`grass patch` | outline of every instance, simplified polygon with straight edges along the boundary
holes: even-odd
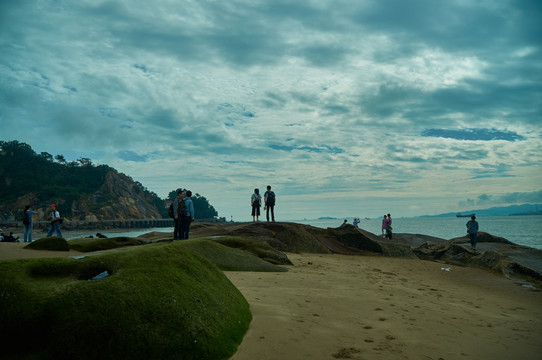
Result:
[[[99,359],[227,359],[234,354],[248,327],[251,317],[248,304],[241,294],[217,267],[187,247],[174,243],[138,247],[125,251],[93,256],[78,260],[67,258],[28,259],[0,261],[0,325],[2,357],[13,359],[56,359],[60,358]],[[102,271],[107,271],[112,275],[102,280],[86,281]]]
[[[68,243],[65,239],[60,237],[53,236],[49,237],[42,238],[32,242],[24,247],[24,249],[38,250],[59,251],[69,251],[70,247]]]
[[[141,239],[130,237],[114,237],[112,238],[85,238],[73,239],[68,242],[70,248],[77,251],[84,252],[89,252],[106,250],[111,249],[128,246],[136,246],[141,245],[148,244],[148,241]]]
[[[191,250],[203,256],[216,265],[223,271],[246,271],[269,272],[284,272],[288,270],[262,259],[249,252],[223,245],[217,241],[211,240],[207,238],[198,238],[190,240],[174,242],[174,244]]]

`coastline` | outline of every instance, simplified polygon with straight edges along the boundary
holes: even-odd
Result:
[[[342,358],[359,359],[484,359],[537,359],[542,350],[540,340],[542,332],[542,292],[523,286],[523,282],[495,275],[482,269],[445,265],[431,261],[373,256],[354,256],[334,254],[303,254],[286,253],[294,265],[286,266],[288,272],[224,272],[231,282],[238,288],[249,303],[253,318],[250,327],[232,360],[259,359],[265,360]],[[75,251],[60,252],[24,250],[25,243],[0,243],[0,259],[40,257],[77,256],[82,254]]]
[[[218,227],[202,224],[194,230],[194,238],[227,235],[244,236],[265,241],[280,241],[292,265],[282,265],[288,272],[223,272],[249,303],[253,318],[249,328],[232,360],[257,359],[320,359],[339,358],[362,359],[485,359],[537,359],[542,350],[539,340],[542,335],[542,292],[520,277],[505,277],[480,268],[481,263],[459,266],[405,256],[391,257],[359,248],[345,248],[351,238],[371,248],[375,244],[386,249],[418,247],[417,243],[427,241],[427,236],[398,234],[394,243],[352,226],[326,230],[310,229],[310,234],[303,225],[288,223],[249,223]],[[24,249],[25,243],[0,243],[0,260],[9,259],[83,255],[76,251],[56,252]],[[460,240],[452,249],[446,240],[436,239],[443,242],[449,252],[472,258],[493,253],[495,249],[515,246],[491,241],[480,243],[482,254],[473,254],[463,248]],[[167,233],[148,234],[156,241],[161,241]],[[88,255],[112,251],[125,251],[126,247],[83,254]],[[423,250],[440,251],[436,242],[434,247]],[[485,233],[486,240],[498,240]]]

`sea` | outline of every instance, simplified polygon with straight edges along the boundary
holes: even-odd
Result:
[[[502,237],[514,243],[538,249],[542,249],[542,215],[527,215],[525,216],[501,216],[477,217],[476,220],[479,224],[479,231],[485,232],[495,236]],[[394,233],[422,234],[436,237],[448,240],[454,238],[466,235],[466,223],[471,219],[467,217],[462,218],[452,217],[422,217],[394,218],[392,215],[392,225]],[[338,227],[344,222],[345,218],[338,218],[334,219],[323,219],[292,221],[321,228],[334,227]],[[366,219],[360,218],[360,222],[359,227],[374,234],[382,234],[382,218]],[[347,218],[349,224],[352,224],[353,219]]]
[[[486,232],[496,236],[502,237],[514,243],[542,250],[542,215],[529,215],[527,216],[506,216],[476,217],[479,224],[479,231]],[[393,218],[393,233],[421,234],[436,237],[448,240],[466,235],[466,224],[471,218],[443,217],[421,217]],[[85,237],[100,232],[109,237],[120,236],[135,237],[152,231],[161,232],[173,232],[173,228],[150,228],[125,231],[121,229],[114,230],[72,231],[63,234],[68,240],[81,237]],[[344,222],[345,218],[328,218],[324,219],[317,219],[287,220],[287,221],[321,228],[338,227]],[[375,234],[381,234],[382,218],[365,219],[361,218],[358,227]],[[354,218],[346,218],[351,225]]]

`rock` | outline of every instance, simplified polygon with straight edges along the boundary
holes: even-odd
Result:
[[[24,247],[24,249],[37,250],[60,251],[69,251],[70,247],[68,243],[64,238],[54,236],[42,238],[32,242]]]
[[[346,225],[338,228],[321,229],[306,225],[280,222],[282,223],[243,223],[208,226],[200,230],[207,236],[228,234],[249,236],[260,241],[265,241],[274,248],[283,252],[333,253],[353,255],[378,255],[396,257],[417,258],[425,260],[438,261],[457,265],[478,267],[497,272],[506,276],[524,278],[529,280],[542,281],[542,251],[515,244],[501,237],[482,232],[479,233],[477,251],[471,249],[468,236],[447,240],[419,234],[394,234],[393,239],[389,240],[350,225]]]

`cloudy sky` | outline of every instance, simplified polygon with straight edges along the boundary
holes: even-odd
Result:
[[[223,217],[249,221],[252,190],[271,184],[277,195],[277,220],[287,220],[333,216],[375,217],[390,212],[396,216],[412,216],[542,201],[542,3],[538,0],[272,0],[72,1],[1,1],[0,5],[0,140],[26,142],[38,153],[63,154],[68,161],[89,157],[96,164],[107,164],[127,174],[162,197],[180,186],[206,196]]]

